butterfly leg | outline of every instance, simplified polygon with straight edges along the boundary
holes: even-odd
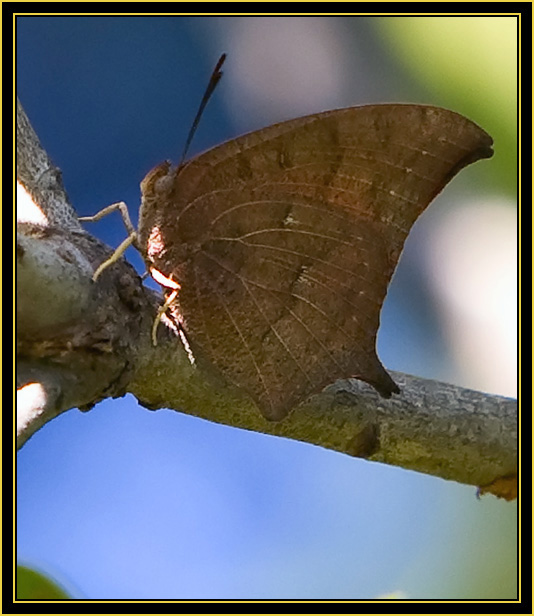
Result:
[[[119,210],[124,224],[129,234],[127,238],[119,245],[110,257],[101,264],[94,273],[92,278],[94,282],[105,269],[120,259],[128,247],[133,244],[138,250],[137,239],[137,233],[130,219],[127,206],[124,202],[117,202],[104,208],[92,216],[79,217],[79,220],[86,222],[95,222],[116,210]]]
[[[177,296],[180,289],[180,284],[165,276],[155,268],[150,268],[150,273],[154,280],[166,289],[172,289],[172,291],[158,311],[152,327],[152,341],[154,346],[157,346],[157,341],[156,334],[159,323],[169,307],[173,303]]]
[[[153,346],[157,346],[157,338],[156,336],[157,328],[163,316],[166,312],[169,307],[174,301],[178,294],[178,289],[175,289],[167,298],[165,302],[159,308],[152,327],[152,340]]]

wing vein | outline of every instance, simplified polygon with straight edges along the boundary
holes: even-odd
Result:
[[[305,376],[309,383],[313,385],[306,371],[300,364],[273,325],[269,320],[259,305],[254,295],[250,290],[247,284],[247,282],[259,287],[262,288],[261,285],[257,285],[254,281],[247,279],[224,265],[214,257],[203,250],[203,254],[206,256],[220,267],[235,277],[241,282],[254,303],[258,311],[288,355],[289,355],[301,373]],[[263,288],[266,290],[272,292],[269,288]],[[336,364],[335,360],[331,360]]]
[[[272,409],[273,404],[269,388],[266,383],[264,376],[248,343],[240,328],[234,319],[232,314],[225,301],[223,295],[218,291],[216,291],[219,298],[220,302],[229,318],[233,327],[237,333],[253,364],[271,407]],[[212,257],[206,253],[203,253],[210,258]]]

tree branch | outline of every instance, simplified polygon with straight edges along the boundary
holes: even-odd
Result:
[[[112,251],[82,229],[63,189],[60,173],[48,159],[19,103],[17,109],[17,167],[21,190],[17,205],[17,341],[18,361],[17,436],[19,448],[42,425],[64,411],[74,407],[86,410],[105,397],[117,397],[131,391],[146,408],[171,408],[220,423],[299,440],[358,457],[394,465],[481,487],[481,492],[490,492],[509,499],[515,497],[517,468],[517,401],[398,373],[392,373],[402,392],[386,401],[362,381],[340,380],[295,409],[289,417],[280,423],[266,422],[246,394],[227,383],[200,355],[192,365],[171,323],[165,320],[158,330],[158,347],[153,346],[150,336],[151,326],[161,299],[143,285],[132,267],[122,259],[105,271],[95,284],[90,278],[95,269]]]

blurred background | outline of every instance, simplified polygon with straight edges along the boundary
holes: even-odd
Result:
[[[120,17],[34,17],[16,18],[17,93],[44,147],[61,170],[70,197],[79,215],[88,215],[115,201],[126,200],[135,219],[140,199],[139,184],[148,171],[167,158],[177,162],[200,100],[220,53],[228,52],[224,76],[204,114],[191,150],[192,155],[252,129],[322,110],[369,103],[408,102],[438,105],[462,113],[483,127],[495,139],[495,156],[462,171],[424,214],[411,233],[382,312],[377,352],[387,368],[512,397],[517,396],[517,219],[516,198],[517,20],[513,17]],[[517,591],[516,506],[488,495],[477,501],[476,488],[349,457],[306,444],[225,427],[169,410],[149,412],[131,396],[102,403],[86,414],[72,409],[47,425],[28,442],[17,456],[17,561],[54,578],[72,597],[93,599],[368,599],[384,596],[414,599],[515,599]],[[87,228],[113,247],[126,236],[118,213]],[[132,250],[127,257],[143,272],[141,258]]]

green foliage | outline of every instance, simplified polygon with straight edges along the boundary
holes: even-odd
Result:
[[[16,596],[17,600],[47,600],[70,599],[69,595],[55,583],[40,573],[37,572],[24,566],[17,565]]]

